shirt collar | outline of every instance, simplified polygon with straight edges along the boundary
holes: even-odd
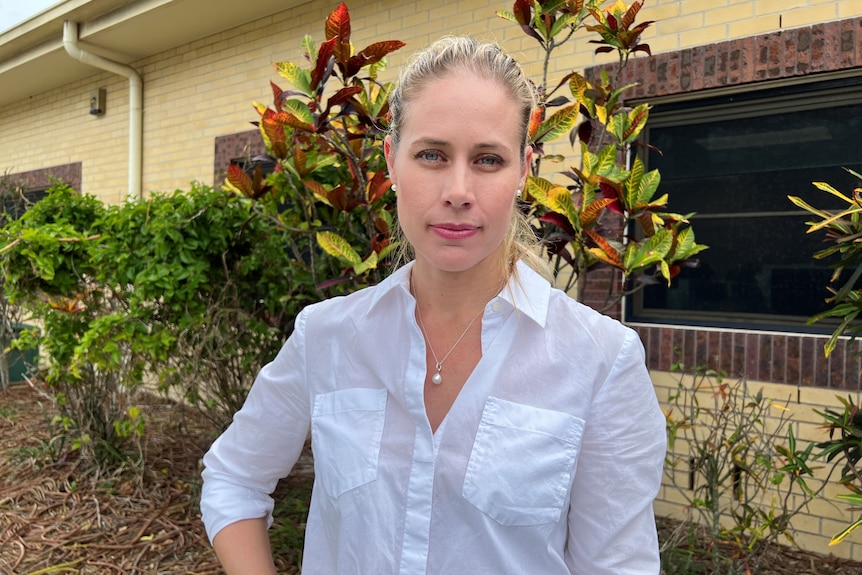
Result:
[[[494,300],[501,300],[506,302],[519,313],[532,320],[542,328],[546,325],[551,286],[547,280],[520,260],[517,264],[517,274],[511,277],[507,286],[503,288]],[[377,285],[365,315],[372,313],[376,306],[387,299],[390,293],[401,293],[413,300],[409,285],[410,271],[413,265],[412,261],[399,268]]]

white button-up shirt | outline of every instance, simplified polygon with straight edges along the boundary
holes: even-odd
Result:
[[[652,504],[660,485],[665,448],[665,422],[645,365],[641,341],[633,331],[571,299],[521,263],[517,275],[485,308],[482,323],[482,356],[436,433],[432,433],[423,402],[427,347],[414,318],[415,301],[409,291],[409,264],[375,287],[308,306],[297,318],[294,331],[274,361],[262,369],[244,406],[204,458],[202,513],[210,539],[228,524],[242,519],[270,517],[274,504],[269,494],[294,465],[310,430],[314,457],[315,477],[303,554],[303,575],[358,574],[652,575],[659,573],[658,547]]]

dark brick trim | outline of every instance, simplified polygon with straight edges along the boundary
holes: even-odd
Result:
[[[9,178],[23,186],[26,191],[47,189],[53,183],[52,180],[59,180],[67,184],[77,191],[82,191],[82,162],[77,162],[63,165],[22,172],[8,174]]]
[[[852,18],[702,46],[656,55],[650,58],[634,57],[623,71],[620,84],[639,83],[628,95],[633,99],[657,97],[759,82],[805,76],[814,73],[837,72],[862,67],[862,17]],[[613,75],[616,69],[615,63],[588,68],[584,74],[595,81],[603,70]]]
[[[674,363],[681,362],[687,367],[701,366],[726,372],[729,377],[800,386],[828,388],[843,392],[862,391],[860,376],[862,369],[862,341],[839,340],[837,347],[827,359],[823,352],[824,338],[795,334],[782,334],[722,331],[688,328],[674,328],[638,325],[633,327],[639,334],[645,346],[647,364],[650,370],[668,371]]]
[[[639,83],[629,95],[634,98],[651,98],[816,74],[862,68],[862,19],[858,17],[703,46],[632,60],[622,75],[620,84]],[[726,371],[730,376],[783,384],[829,388],[844,391],[862,391],[861,343],[841,341],[828,359],[823,354],[824,339],[800,334],[749,333],[654,326],[636,326],[645,346],[648,367],[653,370],[668,370],[673,362],[682,361],[688,366],[702,365]],[[610,275],[592,277],[586,293],[596,294],[606,292]],[[602,69],[613,75],[616,66],[607,65],[588,68],[584,74],[591,79],[598,78]],[[609,315],[619,316],[619,309]]]
[[[223,185],[228,166],[232,160],[239,158],[249,158],[266,153],[266,148],[259,131],[255,129],[247,131],[221,136],[215,138],[213,186],[218,187]]]

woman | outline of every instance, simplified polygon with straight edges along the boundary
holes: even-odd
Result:
[[[515,203],[527,177],[531,154],[526,132],[534,98],[531,86],[514,60],[492,45],[461,37],[442,39],[417,56],[406,70],[391,100],[392,124],[384,149],[393,187],[397,189],[399,222],[414,259],[379,285],[310,306],[298,316],[295,330],[276,359],[262,370],[242,410],[204,458],[203,518],[226,573],[275,573],[266,532],[273,504],[268,494],[295,463],[310,429],[315,462],[315,480],[305,540],[303,574],[657,574],[659,563],[652,503],[660,484],[665,447],[664,422],[643,359],[642,345],[634,332],[565,296],[523,262],[537,262]]]

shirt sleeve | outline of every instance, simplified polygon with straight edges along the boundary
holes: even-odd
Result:
[[[202,517],[210,542],[221,529],[238,520],[266,517],[268,526],[272,521],[273,500],[271,496],[279,479],[287,475],[298,459],[309,433],[310,423],[309,393],[306,381],[305,334],[306,308],[297,317],[294,331],[273,361],[261,369],[242,408],[236,413],[230,426],[212,445],[203,459],[201,506]]]
[[[572,491],[566,558],[571,573],[577,575],[656,575],[661,571],[653,503],[661,484],[666,448],[665,418],[658,404],[654,388],[645,365],[643,347],[636,333],[626,328],[626,336],[610,372],[593,399],[583,438]]]

